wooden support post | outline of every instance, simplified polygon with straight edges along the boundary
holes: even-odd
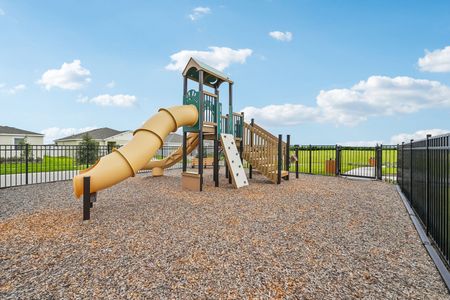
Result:
[[[281,180],[282,164],[282,155],[283,157],[282,150],[282,136],[280,133],[278,136],[278,146],[277,157],[278,155],[277,164],[277,184],[281,184]]]

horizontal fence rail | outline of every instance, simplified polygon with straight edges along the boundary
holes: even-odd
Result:
[[[102,157],[112,152],[114,148],[110,146],[56,145],[0,145],[0,188],[4,188],[32,184],[69,180],[78,174],[80,170],[88,168],[94,164]],[[152,160],[164,159],[179,148],[174,146],[165,145],[157,151]],[[213,146],[204,145],[204,158],[213,157]],[[195,160],[197,156],[197,150],[194,150],[188,157],[188,166],[195,164]],[[167,169],[182,169],[182,162],[180,161]],[[206,164],[206,168],[210,167]]]
[[[398,183],[403,193],[416,213],[425,229],[429,237],[434,243],[440,254],[449,267],[450,263],[450,186],[449,182],[450,172],[450,134],[434,137],[428,136],[426,139],[414,141],[397,146],[398,160]]]
[[[383,145],[372,147],[361,147],[333,145],[296,145],[290,147],[291,158],[296,161],[290,165],[290,172],[331,176],[339,175],[353,177],[357,177],[377,179],[394,183],[397,181],[397,146],[391,145]]]

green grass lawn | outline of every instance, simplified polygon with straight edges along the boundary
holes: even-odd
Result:
[[[68,157],[52,157],[46,156],[39,162],[28,162],[28,173],[41,172],[59,171],[78,170],[85,169],[87,164],[78,164],[74,158]],[[20,158],[17,162],[13,162],[3,163],[0,164],[0,175],[11,174],[18,174],[26,172],[26,163],[20,161]]]
[[[336,160],[336,151],[333,149],[316,149],[311,151],[311,156],[309,150],[300,150],[298,159],[299,165],[299,172],[304,173],[310,173],[310,159],[311,157],[311,173],[323,175],[334,175],[334,174],[326,172],[326,160]],[[363,167],[371,167],[370,163],[370,159],[375,157],[375,150],[349,150],[343,149],[341,152],[341,173],[344,173],[356,168]],[[397,160],[397,149],[387,149],[382,152],[383,175],[396,174],[397,170],[396,166]],[[291,163],[290,167],[290,171],[295,171],[295,163]],[[295,155],[295,151],[291,151],[291,155]]]

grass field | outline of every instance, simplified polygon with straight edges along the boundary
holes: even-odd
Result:
[[[311,151],[311,155],[308,149],[299,150],[298,158],[299,166],[299,172],[325,175],[334,175],[332,173],[327,174],[326,169],[326,160],[336,160],[336,153],[335,149],[315,149]],[[375,157],[375,150],[360,149],[358,150],[347,150],[344,148],[341,152],[341,173],[345,173],[353,169],[363,167],[371,167],[370,160]],[[396,166],[397,164],[397,149],[384,149],[382,155],[383,175],[389,175],[396,174],[397,170]],[[291,163],[290,171],[295,171],[295,163]],[[291,151],[291,156],[295,155],[295,151]],[[310,158],[311,160],[311,171],[310,168]]]
[[[28,162],[28,173],[43,172],[63,171],[74,170],[80,170],[86,168],[86,164],[78,164],[74,158],[68,157],[56,157],[44,156],[41,162]],[[26,172],[26,163],[21,161],[16,162],[0,163],[0,175],[11,174],[18,174]]]

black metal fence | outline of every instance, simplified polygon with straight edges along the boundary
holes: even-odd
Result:
[[[10,187],[31,184],[70,180],[82,170],[91,166],[100,158],[112,152],[113,148],[108,146],[52,145],[0,145],[0,188]],[[164,146],[158,150],[153,159],[162,159],[168,156],[173,152],[178,149],[178,146]],[[213,147],[205,144],[204,149],[204,157],[213,157]],[[193,151],[188,157],[188,166],[190,166],[195,159],[198,151]],[[168,169],[182,169],[182,164],[180,161]]]
[[[398,183],[403,193],[418,216],[422,223],[429,237],[435,244],[444,260],[449,264],[450,260],[450,186],[449,182],[450,172],[450,134],[433,137],[427,136],[427,139],[412,141],[398,146]]]
[[[311,174],[333,176],[340,175],[352,177],[360,177],[376,179],[392,182],[396,182],[397,178],[397,147],[393,145],[383,145],[372,147],[362,147],[331,145],[296,145],[291,148],[291,154],[293,158],[298,160],[291,164],[290,171],[293,172]]]

